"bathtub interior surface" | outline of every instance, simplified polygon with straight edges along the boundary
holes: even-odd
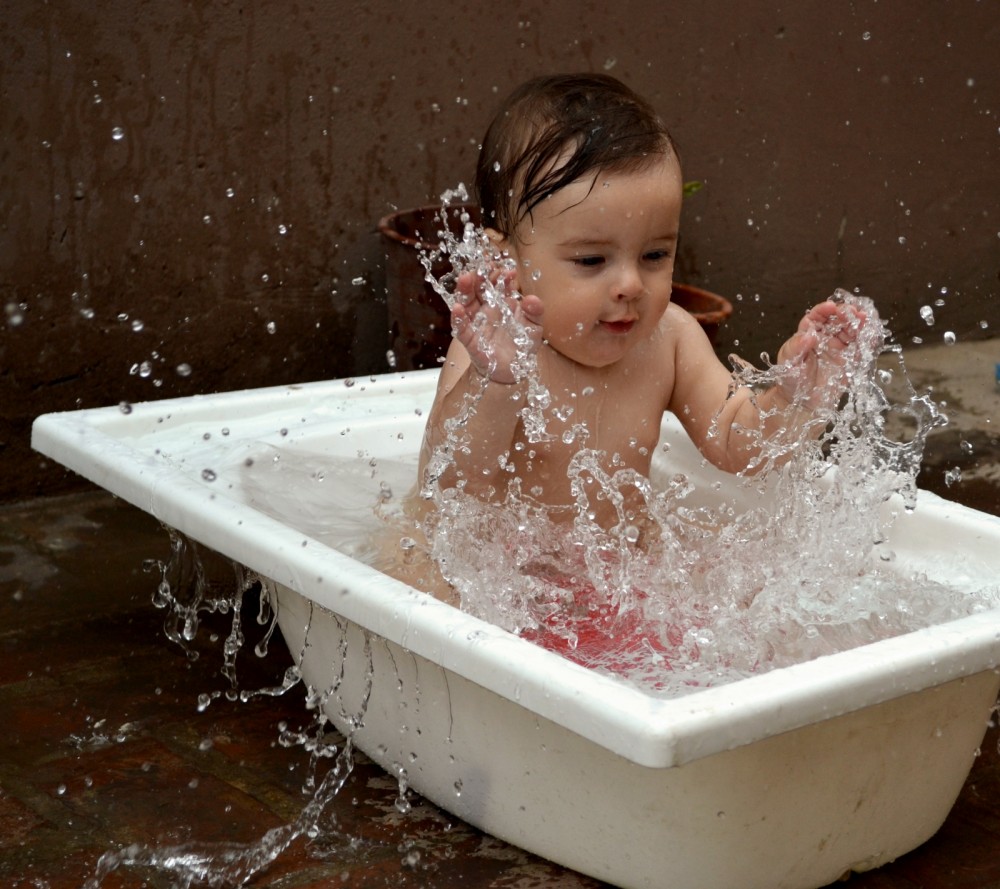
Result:
[[[239,478],[244,457],[267,447],[336,456],[414,461],[437,378],[436,370],[368,378],[202,396],[133,405],[46,415],[35,421],[32,446],[192,538],[384,638],[641,766],[663,767],[681,764],[994,667],[1000,659],[1000,613],[991,611],[672,700],[656,699],[621,681],[593,673],[417,591],[280,522],[257,506]],[[993,577],[1000,575],[1000,520],[922,493],[917,510],[898,519],[890,541],[901,563],[922,565],[928,551],[953,551],[961,562]],[[670,460],[707,491],[718,476],[703,465],[676,422],[667,418],[662,434],[672,442]]]

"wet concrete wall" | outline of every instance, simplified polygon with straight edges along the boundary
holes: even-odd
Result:
[[[1000,17],[996,3],[959,0],[948,4],[824,3],[618,1],[500,4],[328,0],[158,3],[148,0],[6,0],[0,32],[0,499],[63,488],[69,478],[28,451],[29,420],[45,411],[387,370],[383,248],[374,232],[377,218],[394,208],[423,204],[472,174],[479,138],[499,97],[528,75],[557,70],[609,70],[652,99],[671,125],[682,150],[686,177],[707,183],[686,208],[679,276],[733,298],[738,310],[720,338],[721,352],[774,350],[806,306],[841,285],[873,295],[901,341],[992,335],[1000,326],[1000,76],[995,59]],[[918,309],[935,301],[936,324],[927,327]]]

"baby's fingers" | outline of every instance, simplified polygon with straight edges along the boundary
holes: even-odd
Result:
[[[830,344],[835,348],[843,349],[857,340],[859,333],[867,319],[867,314],[859,308],[850,306],[839,306],[837,313],[829,318],[826,323],[825,328]]]
[[[477,271],[467,271],[457,275],[455,287],[456,294],[464,305],[476,299],[482,302],[487,288],[491,288],[500,294],[513,293],[516,271],[492,269],[487,275]]]
[[[531,294],[525,294],[520,297],[519,303],[522,314],[525,320],[533,324],[537,325],[541,324],[543,313],[543,305],[541,300],[538,296]]]

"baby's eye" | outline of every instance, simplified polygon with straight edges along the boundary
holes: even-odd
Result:
[[[644,254],[644,259],[649,262],[661,262],[670,258],[671,254],[669,250],[664,249],[662,250],[656,250],[650,251]]]
[[[604,257],[597,255],[593,255],[589,256],[584,256],[574,257],[572,261],[577,265],[585,267],[595,267],[604,263]]]

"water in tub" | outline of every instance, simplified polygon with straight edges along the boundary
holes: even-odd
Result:
[[[893,518],[915,506],[915,479],[926,435],[945,420],[931,399],[910,389],[899,351],[889,347],[892,369],[882,356],[885,333],[872,312],[851,354],[851,384],[838,409],[815,419],[826,430],[814,437],[809,429],[762,444],[759,474],[724,481],[697,463],[685,473],[673,461],[683,442],[659,444],[649,479],[627,470],[610,472],[587,445],[587,429],[565,423],[572,406],[555,403],[534,375],[531,353],[521,355],[523,372],[533,381],[522,413],[532,441],[544,440],[556,417],[580,447],[571,469],[577,506],[574,522],[558,521],[515,484],[504,506],[489,505],[437,483],[465,424],[461,413],[451,421],[451,444],[437,451],[425,479],[416,479],[416,456],[402,461],[362,452],[350,460],[292,444],[282,447],[262,442],[238,453],[221,447],[213,475],[238,480],[245,499],[289,525],[597,671],[611,672],[655,695],[679,695],[998,605],[1000,590],[964,559],[943,554],[923,565],[908,557],[902,571],[885,539]],[[299,818],[248,846],[135,847],[106,854],[90,884],[98,887],[104,876],[124,864],[150,866],[176,874],[183,885],[240,885],[274,859],[295,838],[320,832],[324,809],[349,776],[352,760],[351,738],[335,746],[326,742],[322,715],[311,732],[286,732],[282,743],[301,743],[317,760],[336,758]],[[232,610],[233,630],[223,647],[229,698],[239,698],[232,661],[240,643],[239,592],[216,602],[200,593],[183,602],[177,591],[200,584],[169,575],[185,557],[184,543],[176,537],[174,566],[165,566],[156,601],[173,615],[168,631],[182,644],[196,631],[200,610]],[[450,255],[456,273],[497,263],[482,233],[469,224],[459,238],[443,230],[440,251]],[[734,378],[754,388],[768,386],[783,369],[737,366]],[[909,431],[902,442],[886,436],[886,417],[900,415]],[[593,520],[593,503],[610,503],[617,521],[608,527]],[[281,694],[300,679],[293,667],[280,687],[259,693]],[[318,715],[323,689],[306,692]],[[907,396],[893,401],[885,394],[891,382]],[[400,810],[406,809],[405,772],[400,772]],[[836,298],[866,304],[863,297],[838,291]],[[435,283],[445,299],[452,299],[447,281]],[[516,319],[507,312],[503,320],[520,337]],[[216,692],[204,695],[198,707],[209,706]]]

